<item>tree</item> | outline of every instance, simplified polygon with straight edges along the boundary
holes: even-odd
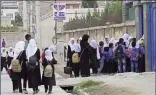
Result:
[[[17,26],[22,26],[23,24],[22,18],[19,14],[18,12],[15,16],[15,18],[14,25]]]
[[[97,0],[82,0],[82,7],[85,8],[97,8],[98,6]]]
[[[78,17],[77,12],[76,10],[75,15],[76,20],[78,20]]]
[[[90,20],[92,16],[91,17],[91,13],[89,9],[86,17],[88,22]]]

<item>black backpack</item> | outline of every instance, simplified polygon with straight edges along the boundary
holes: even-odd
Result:
[[[36,66],[37,62],[37,58],[36,55],[34,55],[29,58],[28,67],[27,66],[29,72],[30,71],[34,71],[34,69],[35,69],[37,65]]]
[[[121,45],[119,45],[115,51],[115,58],[120,59],[124,57],[124,54],[123,49]]]

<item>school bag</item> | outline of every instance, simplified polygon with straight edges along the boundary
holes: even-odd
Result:
[[[37,65],[36,66],[37,62],[37,59],[36,55],[34,55],[30,57],[27,65],[28,71],[34,71],[34,69],[35,69]]]
[[[80,58],[78,53],[74,53],[72,56],[72,63],[76,64],[80,62]]]
[[[20,66],[20,61],[18,59],[14,59],[14,61],[13,59],[11,65],[12,63],[12,71],[18,73],[20,73],[22,70],[22,62]]]
[[[12,69],[13,72],[20,73],[22,70],[22,65],[23,61],[22,60],[21,65],[19,59],[13,59],[11,63],[12,65],[11,69]],[[20,53],[19,57],[20,57],[22,53]]]
[[[44,72],[44,76],[47,77],[52,77],[53,73],[53,70],[51,65],[49,63],[45,68]]]
[[[138,59],[138,52],[136,48],[133,48],[132,51],[131,60],[133,61],[137,61]]]
[[[124,57],[124,54],[123,49],[121,45],[119,45],[115,51],[115,57],[118,59],[120,59]]]

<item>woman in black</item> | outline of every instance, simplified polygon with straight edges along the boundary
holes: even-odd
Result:
[[[73,67],[72,58],[73,53],[74,55],[75,49],[74,51],[75,48],[74,47],[75,39],[73,38],[72,37],[68,43],[68,47],[67,56],[67,67]],[[71,71],[70,77],[72,77],[73,76]],[[72,69],[73,71],[73,68]]]
[[[13,48],[11,46],[9,49],[7,61],[8,67],[10,67],[12,59],[13,59],[14,51],[13,53]]]
[[[90,70],[89,57],[89,42],[88,44],[89,35],[85,34],[82,38],[81,42],[80,43],[81,48],[80,61],[80,68],[81,76],[84,77],[89,77],[90,75]]]
[[[6,70],[7,71],[8,70],[7,66],[6,55],[7,57],[6,50],[5,48],[1,48],[1,71],[3,71],[3,66]]]
[[[33,88],[33,89],[34,92],[32,93],[37,94],[39,91],[38,86],[42,85],[41,84],[41,79],[40,66],[39,62],[40,58],[40,51],[37,47],[37,45],[34,39],[31,39],[29,42],[28,46],[26,50],[26,55],[28,60],[27,67],[28,65],[27,70],[28,84],[29,88]],[[31,65],[32,64],[34,65]]]
[[[98,60],[100,59],[100,55],[98,45],[96,41],[94,40],[92,40],[90,44],[90,63],[91,61],[90,66],[91,67],[94,75],[97,75],[99,66],[99,61]]]
[[[44,68],[42,78],[42,84],[43,84],[45,88],[45,92],[46,94],[48,90],[48,94],[51,94],[52,92],[52,88],[55,84],[56,86],[55,76],[55,72],[54,63],[55,65],[53,57],[50,50],[46,50],[45,53],[45,57],[42,63],[42,64]],[[44,75],[45,69],[47,65],[51,65],[52,69],[52,77],[45,77]]]

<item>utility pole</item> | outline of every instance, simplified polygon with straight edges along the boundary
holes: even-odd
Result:
[[[37,32],[35,36],[37,39],[38,45],[39,47],[41,51],[42,49],[42,41],[41,30],[40,26],[41,28],[40,22],[41,24],[40,11],[40,1],[35,1],[35,7],[36,13],[35,11],[36,15],[36,28]]]
[[[56,43],[54,44],[57,44],[57,20],[55,20],[55,33]],[[55,0],[55,4],[56,2],[56,0]]]
[[[28,30],[28,20],[27,7],[27,1],[23,1],[23,28],[24,32],[26,32],[27,34]]]
[[[33,18],[32,20],[33,15],[32,17],[33,11],[33,3],[34,2],[30,1],[30,12],[29,10],[30,14],[30,27],[29,25],[30,29],[30,32],[34,39],[33,31],[32,29],[33,27],[33,22],[32,24]]]

